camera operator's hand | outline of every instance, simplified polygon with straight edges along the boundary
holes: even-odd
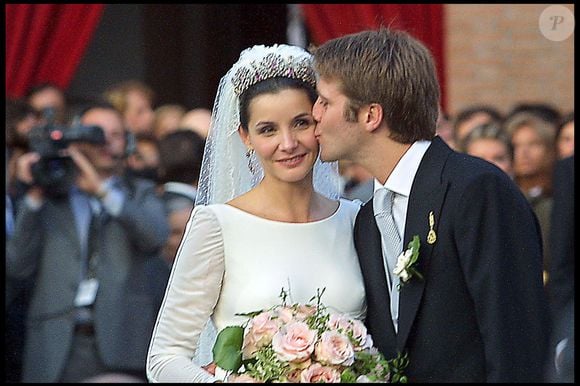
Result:
[[[103,186],[102,187],[103,181],[96,169],[85,155],[73,145],[72,145],[66,150],[77,166],[80,172],[77,178],[77,184],[78,188],[92,195],[98,196],[101,194]]]
[[[38,186],[34,184],[34,180],[31,169],[32,165],[40,160],[40,155],[35,152],[30,152],[22,155],[17,159],[16,168],[16,178],[21,182],[30,187],[27,192],[27,193],[33,200],[40,201],[43,199],[44,195],[42,189]]]

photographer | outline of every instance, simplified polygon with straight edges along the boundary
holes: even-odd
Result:
[[[34,286],[28,314],[23,382],[79,382],[88,377],[111,371],[122,372],[143,377],[148,344],[169,272],[158,255],[169,234],[162,203],[156,194],[154,185],[148,181],[124,176],[127,138],[120,113],[109,105],[95,105],[81,113],[80,122],[84,128],[72,127],[68,133],[75,133],[53,160],[38,153],[28,153],[20,158],[17,172],[18,178],[30,186],[17,214],[14,235],[7,243],[7,251],[11,259],[7,264],[7,276],[17,278],[34,277]],[[67,189],[57,188],[53,177],[46,178],[52,162],[59,165],[74,164],[72,183]],[[56,130],[47,130],[55,148],[57,140],[68,137],[66,132],[58,134]],[[60,166],[55,176],[61,176],[66,186],[70,171],[66,166]],[[103,132],[99,137],[97,129],[89,129],[91,125],[100,127]]]

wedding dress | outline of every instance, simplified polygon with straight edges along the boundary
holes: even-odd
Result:
[[[211,361],[210,352],[216,332],[230,325],[240,325],[248,319],[235,314],[265,309],[281,303],[280,294],[283,287],[290,295],[289,303],[308,303],[318,290],[326,289],[321,301],[330,309],[360,319],[364,318],[366,310],[364,284],[353,241],[352,228],[361,203],[340,199],[340,205],[335,213],[322,220],[306,223],[290,223],[267,220],[226,204],[200,205],[194,208],[176,257],[163,303],[161,307],[150,347],[147,366],[148,376],[151,382],[211,382],[216,379],[199,366]],[[198,347],[197,360],[192,360]]]

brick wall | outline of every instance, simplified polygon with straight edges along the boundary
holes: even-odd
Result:
[[[549,4],[519,4],[515,5],[499,4],[486,5],[472,4],[445,5],[447,36],[446,46],[447,112],[453,115],[463,108],[472,104],[481,103],[492,105],[505,114],[517,102],[536,102],[545,101],[560,109],[564,113],[574,108],[574,72],[573,68],[574,54],[574,34],[565,40],[558,42],[549,40],[543,36],[539,28],[539,18],[542,12]],[[573,13],[575,5],[566,5]]]

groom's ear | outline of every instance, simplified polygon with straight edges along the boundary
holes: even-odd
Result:
[[[362,107],[361,108],[360,113],[362,116],[362,122],[365,127],[367,131],[371,132],[375,130],[380,127],[383,120],[383,110],[381,105],[377,103],[371,103]]]
[[[249,134],[247,130],[246,130],[240,125],[238,128],[238,133],[242,141],[247,147],[251,146],[251,143],[249,138]]]

